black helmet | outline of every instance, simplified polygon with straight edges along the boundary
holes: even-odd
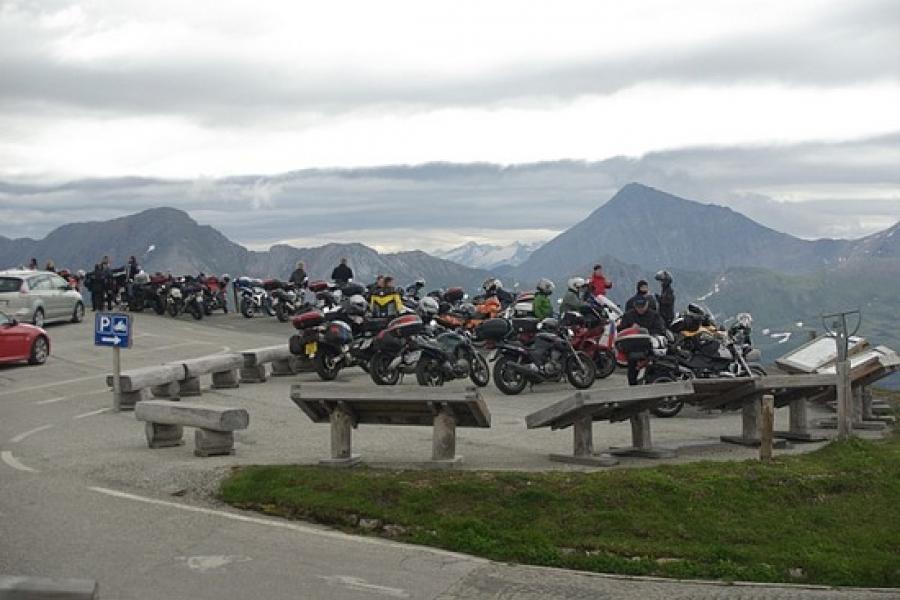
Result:
[[[656,273],[654,279],[664,284],[670,283],[672,282],[672,278],[668,271],[664,270],[661,270]]]
[[[556,333],[559,328],[559,324],[556,318],[549,317],[544,319],[539,322],[538,327],[541,331],[549,333]]]

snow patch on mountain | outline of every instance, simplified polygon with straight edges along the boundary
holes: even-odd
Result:
[[[541,246],[543,242],[528,243],[514,242],[508,245],[503,246],[491,244],[480,244],[473,241],[449,250],[441,250],[433,252],[434,256],[473,268],[490,269],[504,265],[517,266],[525,261],[537,248]]]

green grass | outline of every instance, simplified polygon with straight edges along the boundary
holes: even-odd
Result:
[[[781,458],[767,465],[756,462],[713,462],[598,472],[482,472],[392,471],[367,469],[335,470],[302,466],[256,466],[237,469],[222,485],[221,497],[232,505],[281,516],[325,523],[354,532],[360,517],[403,527],[393,538],[472,554],[496,560],[612,573],[674,577],[859,586],[900,587],[900,434],[884,440],[875,442],[852,439],[806,455]]]

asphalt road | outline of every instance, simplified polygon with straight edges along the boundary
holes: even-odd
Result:
[[[318,378],[310,373],[222,391],[204,390],[203,402],[249,409],[251,428],[236,435],[236,455],[202,459],[193,456],[191,440],[176,449],[148,450],[141,425],[131,413],[114,413],[104,379],[111,370],[111,351],[92,346],[93,322],[51,326],[52,356],[45,366],[0,368],[0,574],[90,578],[99,580],[102,598],[136,599],[209,598],[668,598],[896,598],[894,591],[834,590],[774,586],[738,586],[612,577],[509,565],[373,538],[351,536],[309,524],[267,518],[222,506],[212,494],[231,465],[267,463],[314,463],[328,452],[329,428],[313,424],[289,401],[290,384]],[[571,452],[571,432],[525,431],[524,416],[573,392],[564,386],[541,386],[516,398],[503,397],[492,385],[483,391],[493,417],[491,430],[459,429],[458,452],[465,457],[463,468],[506,469],[580,469],[548,461],[550,452]],[[217,315],[201,322],[142,314],[136,317],[134,348],[122,351],[125,368],[285,342],[291,328],[272,319]],[[691,442],[674,461],[751,458],[753,451],[713,444],[720,434],[740,432],[739,415],[708,415],[689,410],[679,418],[653,421],[655,442],[671,446]],[[431,456],[430,428],[361,427],[354,434],[354,450],[371,464],[411,464]],[[595,448],[628,444],[630,433],[627,423],[595,425]],[[333,385],[371,386],[362,371],[343,373]],[[624,459],[624,468],[654,464],[642,459]],[[620,374],[600,385],[622,385]]]

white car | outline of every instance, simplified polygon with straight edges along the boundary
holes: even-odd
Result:
[[[27,270],[0,271],[0,310],[19,321],[31,323],[38,327],[42,327],[46,323],[61,321],[79,322],[83,319],[85,311],[83,299],[79,291],[73,289],[66,280],[52,272]]]

